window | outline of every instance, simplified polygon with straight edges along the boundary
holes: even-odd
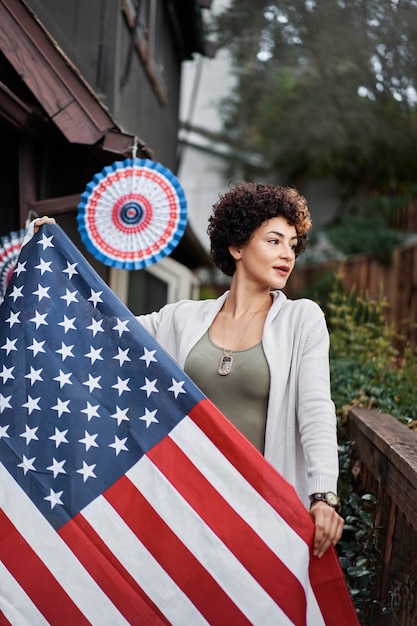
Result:
[[[194,299],[198,297],[198,280],[188,268],[169,257],[166,257],[159,262],[143,270],[132,271],[111,269],[110,274],[110,287],[135,315],[147,313],[160,309],[164,304],[175,302],[182,299]]]
[[[163,35],[163,5],[162,0],[123,0],[123,10],[128,24],[131,30],[135,29],[134,37],[136,48],[144,66],[146,72],[156,92],[158,97],[163,104],[167,104],[167,82],[164,64],[164,56],[163,43],[165,39]]]

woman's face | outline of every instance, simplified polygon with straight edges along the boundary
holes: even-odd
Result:
[[[295,226],[290,226],[284,216],[277,216],[266,221],[254,231],[249,241],[241,248],[230,247],[230,251],[236,262],[236,276],[239,280],[244,279],[253,282],[255,286],[263,287],[267,286],[274,289],[283,289],[294,267],[295,261],[295,251],[298,240]]]

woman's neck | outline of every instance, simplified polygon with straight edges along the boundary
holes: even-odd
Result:
[[[230,291],[227,297],[227,306],[229,315],[234,318],[238,318],[257,311],[268,310],[272,304],[272,296],[269,288],[261,290],[257,289],[252,289],[238,285],[232,280],[230,287]]]

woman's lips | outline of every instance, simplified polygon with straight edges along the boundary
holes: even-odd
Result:
[[[290,268],[286,266],[275,266],[274,269],[277,272],[282,276],[284,277],[288,276],[289,270]]]

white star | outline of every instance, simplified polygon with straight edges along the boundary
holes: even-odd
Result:
[[[67,413],[71,413],[71,412],[68,407],[70,400],[63,401],[59,398],[57,398],[57,403],[56,405],[51,407],[52,410],[56,410],[58,414],[58,418],[60,418],[64,412]]]
[[[18,277],[22,272],[26,272],[25,266],[27,262],[27,261],[22,262],[24,263],[18,262],[15,268],[14,272]]]
[[[28,399],[26,403],[21,406],[28,409],[29,416],[33,411],[34,410],[41,410],[38,404],[40,397],[36,398],[32,398],[29,394],[27,397]]]
[[[53,238],[53,235],[49,237],[47,237],[43,232],[42,236],[42,240],[38,241],[38,245],[42,245],[44,250],[49,247],[53,248],[54,247],[52,243],[51,242]]]
[[[111,415],[111,417],[117,420],[118,425],[119,427],[122,422],[123,421],[129,421],[129,419],[127,415],[128,408],[124,409],[119,408],[121,407],[116,406],[116,411],[115,413]]]
[[[119,338],[121,336],[123,332],[130,332],[127,326],[129,320],[127,320],[123,321],[118,318],[115,319],[117,319],[117,323],[113,328],[113,330],[117,330],[119,334]]]
[[[52,509],[54,508],[56,504],[63,505],[63,500],[62,502],[61,497],[64,491],[54,492],[52,488],[50,488],[50,492],[49,496],[44,497],[45,500],[50,502],[51,506],[51,510]]]
[[[8,368],[4,365],[3,366],[3,370],[0,374],[0,377],[3,378],[3,385],[9,379],[15,379],[15,378],[12,373],[15,367],[15,366]]]
[[[89,421],[94,417],[99,417],[100,419],[100,416],[97,410],[99,407],[99,405],[92,406],[88,400],[86,408],[81,410],[81,412],[86,413],[88,421]]]
[[[75,317],[70,319],[65,315],[64,314],[64,319],[63,321],[58,323],[58,325],[60,325],[64,327],[64,330],[65,334],[66,334],[68,330],[72,329],[76,330],[76,328],[74,324],[74,322],[76,318]]]
[[[149,427],[151,423],[159,423],[159,422],[155,417],[157,410],[151,411],[149,411],[146,407],[145,410],[145,414],[138,419],[146,422],[146,427],[148,428]]]
[[[115,449],[116,455],[117,456],[119,455],[120,451],[128,451],[128,449],[125,444],[127,440],[127,437],[120,439],[116,436],[115,435],[115,439],[114,443],[110,444],[109,443],[109,447],[113,447]]]
[[[85,385],[89,387],[90,395],[95,388],[99,389],[103,389],[99,383],[100,378],[101,380],[101,376],[93,377],[89,373],[89,379],[83,383]]]
[[[145,360],[147,368],[150,364],[152,362],[157,362],[157,359],[153,356],[156,352],[156,350],[149,351],[145,346],[144,349],[144,353],[140,358],[140,360]]]
[[[62,270],[63,272],[68,274],[69,279],[71,279],[73,275],[78,274],[78,271],[75,269],[77,265],[77,263],[70,264],[68,260],[66,269]]]
[[[68,432],[68,428],[67,430],[59,431],[59,429],[55,427],[55,433],[54,435],[49,437],[49,439],[55,441],[56,447],[57,449],[61,443],[68,443],[68,440],[66,439],[66,435]]]
[[[97,332],[104,332],[104,329],[101,327],[103,320],[95,320],[93,317],[92,319],[92,324],[86,328],[88,329],[86,330],[92,330],[93,334],[93,336],[96,336]]]
[[[61,354],[62,360],[63,362],[68,357],[74,357],[74,356],[72,352],[74,345],[67,345],[63,342],[61,342],[61,349],[57,350],[56,349],[56,353]]]
[[[157,393],[159,393],[158,388],[157,390],[156,385],[157,379],[150,381],[146,376],[145,379],[145,385],[139,388],[146,391],[148,399],[152,392]]]
[[[91,289],[91,296],[87,299],[93,303],[95,309],[98,303],[102,303],[103,301],[100,296],[103,292],[102,291],[96,292]]]
[[[1,349],[5,349],[7,355],[12,351],[17,351],[17,347],[16,349],[15,344],[17,342],[17,338],[12,340],[11,341],[8,337],[6,340],[6,345],[5,343],[2,347],[1,345]]]
[[[35,462],[36,457],[30,458],[32,459],[27,459],[25,455],[23,455],[23,459],[22,463],[18,464],[17,467],[22,467],[24,472],[24,475],[26,475],[27,471],[32,470],[36,471],[34,466],[33,465],[34,460]]]
[[[39,269],[42,275],[46,272],[52,272],[50,266],[52,262],[51,261],[47,262],[42,258],[41,257],[40,262],[36,267],[35,265],[35,269]]]
[[[8,319],[4,320],[10,324],[10,328],[16,323],[21,323],[19,319],[20,311],[19,311],[16,313],[15,314],[12,310]]]
[[[118,381],[117,384],[113,385],[112,388],[114,388],[118,390],[119,397],[124,391],[131,391],[128,385],[130,378],[124,379],[125,380],[121,379],[119,376],[117,377]]]
[[[0,426],[0,439],[4,437],[9,438],[9,435],[7,434],[7,430],[9,427],[9,425],[4,425],[6,426]]]
[[[37,294],[39,303],[44,297],[46,298],[50,298],[50,296],[48,293],[50,286],[44,287],[38,283],[38,289],[31,293],[36,296]]]
[[[94,474],[94,470],[97,464],[93,464],[89,466],[84,460],[83,463],[83,467],[80,469],[75,471],[83,475],[83,480],[85,483],[87,479],[91,477],[96,478],[98,477]]]
[[[64,463],[65,465],[66,460],[59,461],[59,463],[54,457],[53,460],[52,465],[51,465],[45,469],[52,471],[54,475],[54,478],[56,478],[58,474],[65,474],[67,473],[63,468]]]
[[[186,393],[186,392],[183,388],[185,381],[176,381],[176,380],[172,378],[172,386],[167,391],[171,391],[175,394],[174,395],[176,399],[180,393]]]
[[[38,329],[40,325],[48,325],[45,319],[47,316],[47,314],[40,314],[37,310],[34,317],[30,319],[30,321],[35,323],[36,325],[36,329]]]
[[[79,442],[84,444],[86,448],[86,452],[87,451],[92,447],[98,447],[98,445],[95,440],[98,435],[99,434],[91,434],[86,431],[85,430],[85,434],[84,438],[79,440]]]
[[[59,370],[59,374],[58,376],[53,378],[53,380],[55,380],[59,382],[61,390],[65,384],[71,385],[73,384],[69,377],[73,376],[71,372],[65,373],[61,370]]]
[[[29,444],[31,440],[39,440],[38,436],[36,434],[37,429],[38,431],[38,427],[31,428],[26,424],[25,428],[25,432],[20,434],[20,438],[21,437],[26,439],[26,445],[28,445]]]
[[[127,355],[129,351],[129,348],[122,350],[119,346],[118,349],[118,355],[117,355],[112,358],[119,361],[120,368],[122,366],[125,361],[126,361],[130,362],[131,360]]]
[[[9,401],[10,400],[12,396],[11,395],[7,397],[3,396],[4,395],[0,393],[0,413],[2,413],[3,412],[5,408],[12,408]]]
[[[66,294],[65,296],[61,296],[60,299],[66,300],[67,306],[68,307],[71,303],[72,302],[78,302],[76,295],[77,295],[78,291],[74,290],[76,291],[70,292],[67,288],[66,290]]]
[[[46,352],[43,348],[44,343],[45,345],[45,341],[39,342],[35,339],[34,338],[32,345],[27,347],[28,350],[33,350],[33,356],[36,356],[39,352],[44,353]]]
[[[91,364],[94,364],[96,360],[103,360],[103,358],[101,355],[102,348],[96,349],[91,346],[90,347],[90,352],[87,353],[83,356],[90,358],[91,360]]]
[[[8,294],[10,295],[8,296],[13,298],[13,302],[17,302],[16,301],[19,297],[23,297],[22,290],[23,290],[23,286],[18,287],[14,286],[12,293]]]
[[[31,369],[30,374],[24,375],[26,376],[24,377],[29,379],[31,383],[31,387],[37,381],[43,382],[43,378],[40,375],[43,370],[43,368],[36,370],[31,366],[30,369]]]

